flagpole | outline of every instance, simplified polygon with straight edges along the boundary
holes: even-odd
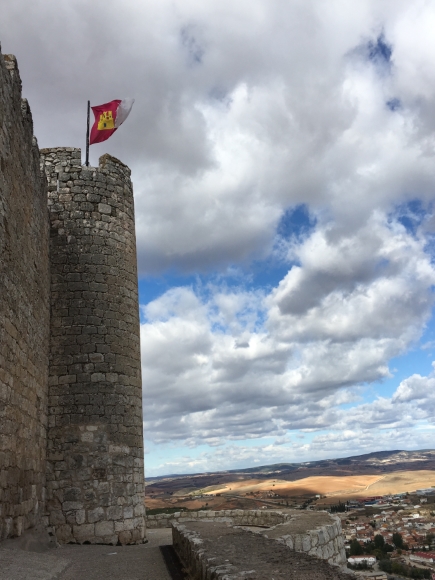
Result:
[[[88,99],[87,110],[87,124],[86,143],[86,166],[89,166],[89,137],[90,117],[90,102]]]

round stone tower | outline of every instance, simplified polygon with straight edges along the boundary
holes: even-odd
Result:
[[[143,542],[145,537],[141,376],[137,274],[133,194],[129,168],[111,155],[101,156],[98,168],[81,166],[81,149],[67,148],[41,149],[41,161],[48,180],[48,199],[51,221],[50,257],[51,267],[51,335],[49,381],[47,469],[47,500],[49,523],[59,542],[126,544]]]

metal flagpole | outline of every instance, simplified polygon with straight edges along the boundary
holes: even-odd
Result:
[[[90,102],[88,99],[87,110],[87,124],[86,143],[86,166],[89,166],[89,138],[90,118]]]

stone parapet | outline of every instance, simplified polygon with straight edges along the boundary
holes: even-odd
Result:
[[[209,522],[197,520],[183,523],[172,522],[173,546],[187,573],[190,580],[247,580],[263,580],[267,578],[294,580],[344,580],[356,577],[345,569],[305,553],[296,552],[281,541],[277,542],[265,535],[226,525],[222,522]]]
[[[266,537],[287,545],[291,549],[324,559],[333,564],[341,565],[346,563],[346,557],[340,518],[325,512],[306,512],[298,510],[279,511],[265,510],[226,510],[218,511],[206,510],[195,512],[178,512],[171,514],[147,515],[147,525],[148,529],[168,527],[195,521],[224,523],[229,526],[261,527],[266,528],[260,532]]]
[[[270,529],[263,533],[270,538],[285,544],[291,549],[299,552],[303,552],[327,561],[332,564],[342,565],[346,564],[346,555],[344,545],[344,539],[340,520],[337,516],[322,512],[306,513],[300,512],[289,520]]]
[[[48,182],[48,203],[51,221],[51,332],[48,409],[47,503],[49,523],[59,542],[126,544],[143,542],[145,537],[143,493],[144,488],[140,349],[134,206],[129,167],[109,155],[101,156],[98,167],[81,166],[81,149],[69,148],[41,149],[41,160]]]
[[[182,523],[185,521],[199,520],[212,521],[227,521],[234,525],[246,525],[270,527],[289,520],[291,516],[285,512],[268,510],[250,510],[235,509],[231,510],[203,510],[196,512],[176,512],[172,514],[165,513],[154,515],[148,515],[146,519],[148,529],[159,528],[170,528],[174,522]]]

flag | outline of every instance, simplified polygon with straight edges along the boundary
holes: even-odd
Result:
[[[132,108],[135,99],[125,99],[123,100],[114,100],[108,103],[101,105],[92,107],[93,112],[95,117],[95,121],[92,127],[90,135],[89,144],[93,144],[102,142],[108,139],[119,127],[127,118]]]

